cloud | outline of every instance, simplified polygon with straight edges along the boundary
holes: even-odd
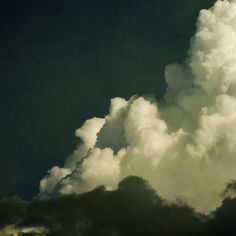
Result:
[[[53,167],[45,178],[41,180],[40,187],[41,195],[48,194],[63,194],[80,193],[88,191],[99,185],[105,185],[107,189],[115,189],[120,181],[125,177],[131,175],[139,176],[148,180],[153,188],[157,190],[163,198],[174,201],[179,197],[199,211],[208,212],[220,205],[221,201],[220,194],[228,182],[236,178],[235,166],[236,162],[236,46],[236,1],[219,1],[210,9],[201,11],[197,23],[197,30],[191,41],[191,45],[187,58],[184,63],[180,64],[175,63],[166,67],[165,76],[168,87],[163,100],[159,103],[149,96],[140,97],[136,95],[127,101],[121,98],[112,99],[109,113],[104,119],[94,118],[86,121],[83,126],[76,131],[76,135],[81,141],[74,153],[66,160],[64,168]]]
[[[4,226],[13,224],[20,220],[22,215],[23,215],[26,207],[27,203],[19,198],[20,197],[15,196],[15,197],[4,198],[0,199],[0,213],[1,211],[0,218],[0,228],[3,228]]]
[[[26,236],[24,235],[31,236],[44,236],[47,231],[44,227],[29,227],[17,228],[13,225],[8,225],[10,226],[7,226],[2,229],[0,229],[0,236]]]
[[[214,236],[220,235],[224,235],[228,236],[235,235],[236,229],[234,220],[236,216],[236,199],[234,198],[226,198],[223,202],[221,206],[215,210],[211,216],[209,216],[208,220],[203,223],[202,228],[202,234],[205,235],[216,235]]]
[[[230,235],[235,235],[236,231],[235,223],[236,209],[236,198],[228,198],[224,199],[220,207],[208,215],[203,215],[195,211],[185,203],[179,200],[177,203],[172,203],[160,197],[155,190],[151,188],[147,181],[137,176],[129,176],[120,182],[116,190],[108,191],[104,186],[100,186],[88,192],[81,194],[70,194],[51,197],[37,198],[31,201],[23,204],[23,210],[19,213],[19,208],[14,206],[21,205],[23,201],[19,198],[15,198],[14,200],[5,198],[3,202],[8,202],[4,209],[0,207],[0,214],[1,216],[8,212],[18,217],[13,220],[7,220],[0,228],[0,236],[12,235],[17,236],[76,236],[74,235],[85,236],[95,235],[102,236],[120,236],[155,235],[166,236],[170,235],[193,236],[201,235],[205,236]]]
[[[89,192],[79,195],[64,195],[41,199],[36,199],[26,205],[20,219],[9,222],[11,225],[6,224],[1,232],[11,232],[17,235],[31,235],[40,235],[55,236],[65,235],[69,236],[80,235],[99,235],[103,236],[122,235],[156,235],[157,231],[159,235],[186,235],[190,235],[198,229],[202,222],[201,215],[194,212],[191,208],[184,204],[170,204],[157,195],[156,191],[151,188],[146,181],[138,177],[130,176],[120,182],[117,189],[113,191],[107,191],[103,185]],[[22,202],[19,198],[17,202]],[[12,207],[8,205],[9,210]],[[0,211],[0,214],[4,213]]]

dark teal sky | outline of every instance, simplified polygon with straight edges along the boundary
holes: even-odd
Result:
[[[117,96],[128,98],[135,94],[155,94],[158,99],[162,97],[166,87],[163,77],[165,64],[177,61],[181,62],[186,56],[191,36],[194,32],[196,18],[200,9],[212,6],[213,0],[181,0],[175,1],[145,0],[107,1],[103,0],[71,1],[7,1],[0,8],[1,43],[0,60],[0,196],[17,194],[30,199],[38,190],[39,180],[46,174],[46,170],[55,165],[62,165],[65,159],[75,148],[77,141],[74,137],[74,130],[82,125],[85,119],[95,116],[104,116],[108,111],[110,98]]]

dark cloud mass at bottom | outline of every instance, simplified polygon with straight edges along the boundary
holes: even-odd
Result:
[[[22,236],[36,236],[40,235],[55,236],[74,236],[78,235],[85,236],[95,235],[100,236],[128,236],[149,235],[172,236],[211,235],[235,235],[236,231],[235,221],[236,211],[236,199],[226,197],[221,206],[209,215],[204,215],[197,213],[191,208],[182,202],[176,203],[169,203],[163,199],[150,187],[146,181],[139,177],[129,176],[121,181],[118,186],[117,190],[107,191],[102,185],[92,191],[79,195],[67,195],[41,199],[36,199],[31,202],[25,202],[16,197],[2,199],[0,202],[0,235],[6,236],[1,233],[1,229],[9,225],[15,225],[19,229],[23,229],[29,227],[42,227],[47,229],[47,233],[43,234],[25,233],[18,233]]]

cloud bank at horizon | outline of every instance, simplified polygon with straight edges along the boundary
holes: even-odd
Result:
[[[148,235],[153,236],[158,234],[160,236],[195,236],[200,235],[204,236],[219,235],[231,236],[235,235],[236,229],[235,225],[236,207],[236,198],[226,198],[218,209],[207,216],[195,212],[192,208],[181,202],[175,203],[170,203],[163,199],[150,187],[146,181],[139,177],[133,176],[129,176],[121,181],[118,185],[117,189],[111,191],[105,190],[104,186],[98,187],[92,191],[81,194],[71,194],[61,195],[54,197],[40,198],[36,198],[30,202],[26,202],[21,199],[16,197],[0,199],[0,236],[79,236],[129,236]],[[235,183],[227,186],[226,192],[236,192]]]

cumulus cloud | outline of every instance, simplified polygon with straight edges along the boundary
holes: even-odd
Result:
[[[191,46],[186,60],[181,64],[174,63],[166,67],[165,76],[168,87],[163,100],[159,103],[152,98],[135,96],[127,101],[121,98],[112,99],[109,114],[102,119],[94,118],[86,121],[83,126],[76,131],[76,135],[81,141],[74,153],[66,160],[64,168],[53,167],[45,178],[41,180],[40,187],[41,194],[62,194],[81,193],[90,190],[99,185],[105,185],[107,189],[115,189],[120,181],[125,177],[131,175],[139,176],[148,180],[153,188],[157,190],[161,197],[173,201],[180,198],[199,211],[208,212],[220,205],[222,193],[227,183],[236,178],[235,168],[236,164],[236,14],[236,1],[222,1],[218,0],[210,10],[201,10],[197,23],[197,30],[191,41]]]

